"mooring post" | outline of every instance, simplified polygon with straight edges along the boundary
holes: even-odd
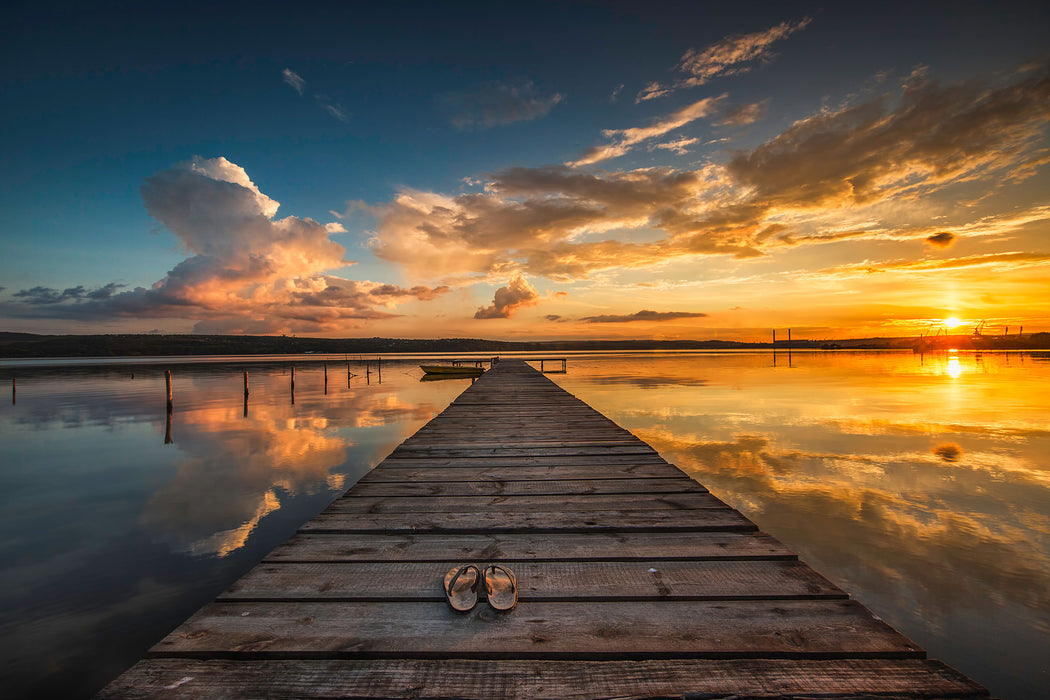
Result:
[[[243,376],[243,392],[245,400],[247,400],[249,393],[249,384],[248,375],[247,371],[244,371]]]
[[[327,364],[324,364],[324,394],[327,395],[328,391],[328,381]]]
[[[165,370],[166,392],[166,400],[167,412],[170,414],[173,408],[173,402],[172,379],[170,370]]]
[[[295,382],[295,366],[291,366],[290,379],[290,390],[291,404],[295,405],[294,404]]]

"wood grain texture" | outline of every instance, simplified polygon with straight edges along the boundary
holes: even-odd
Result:
[[[833,698],[837,700],[885,698],[954,698],[965,700],[988,697],[982,687],[938,661],[910,659],[896,660],[868,659],[820,660],[765,659],[721,660],[668,659],[648,661],[632,661],[406,660],[209,660],[156,658],[142,661],[99,693],[99,700],[194,700],[207,697],[234,700],[259,700],[357,698],[433,700],[456,698],[476,700],[590,700],[594,698],[688,700],[704,698]]]
[[[630,530],[648,532],[675,531],[693,532],[758,530],[755,525],[731,508],[713,509],[691,510],[597,511],[566,512],[562,511],[540,512],[514,511],[442,513],[438,512],[388,513],[346,513],[325,511],[301,527],[299,532],[378,533],[417,532],[423,531],[472,533],[541,532],[609,532]]]
[[[573,601],[603,600],[706,600],[847,598],[846,594],[810,568],[797,561],[666,561],[656,559],[627,562],[594,561],[504,562],[517,576],[520,603],[538,600]],[[461,561],[394,563],[273,563],[256,567],[219,597],[221,601],[243,600],[444,601],[443,575]]]
[[[444,602],[258,602],[209,604],[151,649],[150,656],[220,656],[224,658],[350,658],[354,657],[453,658],[639,659],[657,657],[680,658],[923,658],[922,650],[853,601],[667,601],[653,602],[530,602],[504,614],[482,604],[465,614],[452,611]]]
[[[473,456],[463,455],[425,458],[415,457],[402,458],[391,456],[382,461],[376,468],[396,468],[445,467],[449,468],[462,467],[476,468],[481,467],[588,466],[598,469],[616,465],[630,466],[641,465],[660,465],[667,466],[667,462],[655,452],[651,454],[635,454],[623,455],[603,453],[587,455],[565,455],[555,456],[531,454],[492,456]]]
[[[427,481],[420,474],[417,479],[395,482],[360,482],[343,497],[349,499],[383,496],[445,497],[458,496],[499,496],[580,495],[589,494],[606,495],[688,493],[707,493],[706,489],[688,478],[641,479],[533,480],[478,480],[462,482]]]
[[[570,559],[582,562],[598,560],[619,561],[659,559],[666,560],[794,559],[795,553],[767,534],[729,532],[649,533],[616,532],[612,533],[567,534],[546,533],[500,534],[489,533],[475,534],[412,533],[400,534],[298,534],[272,551],[265,561],[323,562],[328,561],[500,561],[504,562],[561,560]]]
[[[630,480],[635,479],[678,479],[689,478],[685,473],[673,466],[660,461],[640,464],[633,463],[624,465],[616,464],[557,466],[553,465],[537,466],[479,466],[473,465],[443,466],[418,465],[399,467],[393,467],[385,463],[363,476],[357,485],[379,482],[428,482],[447,481],[470,482],[499,481],[532,481],[537,482],[606,479]]]
[[[681,493],[585,494],[466,495],[462,496],[357,496],[338,499],[326,510],[325,514],[344,513],[424,513],[438,511],[443,513],[536,512],[548,512],[565,509],[578,513],[589,511],[609,511],[632,512],[654,510],[691,510],[729,507],[710,493],[680,492]]]

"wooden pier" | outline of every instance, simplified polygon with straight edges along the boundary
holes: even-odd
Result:
[[[983,688],[924,652],[678,469],[664,461],[653,449],[522,362],[501,360],[349,491],[219,597],[154,646],[148,656],[100,692],[100,698],[547,698],[988,697]],[[519,605],[510,612],[496,612],[482,600],[469,614],[454,613],[443,599],[442,577],[454,564],[503,564],[518,575]]]

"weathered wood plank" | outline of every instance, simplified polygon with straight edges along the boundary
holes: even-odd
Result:
[[[521,603],[543,600],[567,601],[578,600],[774,600],[831,598],[845,599],[847,595],[805,564],[795,561],[723,561],[689,562],[652,560],[628,562],[591,561],[521,562],[513,564]],[[462,562],[449,561],[426,563],[269,563],[253,569],[218,597],[220,601],[247,600],[444,601],[443,577],[448,570]]]
[[[540,466],[590,466],[598,468],[616,465],[630,466],[651,464],[668,465],[666,461],[657,454],[617,455],[610,454],[582,455],[542,456],[538,455],[433,457],[422,461],[418,458],[409,458],[387,457],[376,467],[417,469],[421,466],[461,467]]]
[[[620,532],[584,534],[444,534],[428,533],[406,534],[298,534],[269,553],[265,561],[465,561],[542,561],[571,559],[584,562],[595,560],[718,560],[763,558],[794,559],[795,553],[765,533],[716,532],[712,533],[642,533]]]
[[[638,445],[623,445],[609,446],[603,445],[579,447],[565,446],[537,447],[473,447],[468,444],[453,446],[422,446],[401,445],[390,454],[396,458],[432,459],[446,457],[484,457],[517,456],[545,457],[622,455],[648,455],[655,454],[655,450],[639,441]]]
[[[654,656],[690,658],[845,658],[923,658],[923,651],[854,601],[667,601],[653,602],[529,602],[504,615],[483,604],[464,614],[455,613],[444,602],[311,602],[281,603],[259,602],[209,604],[151,649],[150,656],[224,656],[230,658],[350,658],[354,657],[449,658],[645,659]]]
[[[913,659],[796,660],[786,659],[616,661],[414,660],[209,660],[156,658],[142,661],[99,693],[98,700],[197,700],[206,697],[234,700],[259,700],[357,698],[387,698],[391,700],[433,700],[453,698],[468,700],[591,700],[595,698],[683,700],[705,698],[832,698],[839,700],[899,697],[976,699],[988,697],[981,686],[938,661]]]
[[[738,511],[727,509],[678,510],[559,512],[516,512],[512,511],[455,513],[434,512],[375,514],[324,512],[302,526],[300,532],[354,532],[391,533],[424,531],[469,533],[534,532],[653,531],[719,531],[724,530],[745,531],[758,529]]]
[[[476,436],[477,440],[470,440],[471,434],[466,430],[456,435],[449,434],[445,439],[433,439],[428,436],[415,436],[406,440],[399,445],[399,449],[410,450],[419,450],[437,448],[450,450],[467,449],[488,449],[499,448],[504,449],[527,450],[556,447],[557,448],[585,447],[592,448],[619,447],[636,447],[640,446],[652,449],[641,440],[633,437],[627,438],[597,437],[593,439],[578,439],[578,432],[576,439],[568,436],[564,438],[553,437],[549,439],[533,439],[526,436],[519,437],[505,436],[501,438],[494,436],[490,437]]]
[[[688,510],[729,507],[711,493],[684,493],[630,494],[488,495],[442,496],[431,495],[417,496],[354,496],[338,499],[326,509],[325,514],[344,513],[429,513],[437,511],[442,513],[523,512],[549,512],[564,508],[576,512],[609,511]]]
[[[510,496],[537,495],[609,494],[706,493],[706,489],[688,478],[634,479],[539,480],[528,481],[512,480],[483,480],[454,482],[444,481],[428,481],[418,478],[395,482],[360,482],[343,497],[348,498],[383,496],[413,496],[420,497],[497,495]]]
[[[611,465],[536,466],[489,467],[472,465],[452,466],[401,466],[395,467],[384,464],[370,471],[359,480],[358,485],[376,482],[449,481],[471,482],[478,481],[548,481],[617,480],[621,481],[666,479],[679,480],[690,477],[676,467],[662,463]]]

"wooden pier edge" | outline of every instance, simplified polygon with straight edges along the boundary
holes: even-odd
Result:
[[[345,494],[218,597],[154,646],[144,658],[98,693],[97,698],[516,698],[988,698],[987,690],[924,652],[747,520],[633,436],[523,362],[503,360],[487,372]],[[519,605],[510,612],[496,612],[482,599],[470,613],[456,614],[443,601],[443,573],[463,563],[509,566],[518,575]]]

